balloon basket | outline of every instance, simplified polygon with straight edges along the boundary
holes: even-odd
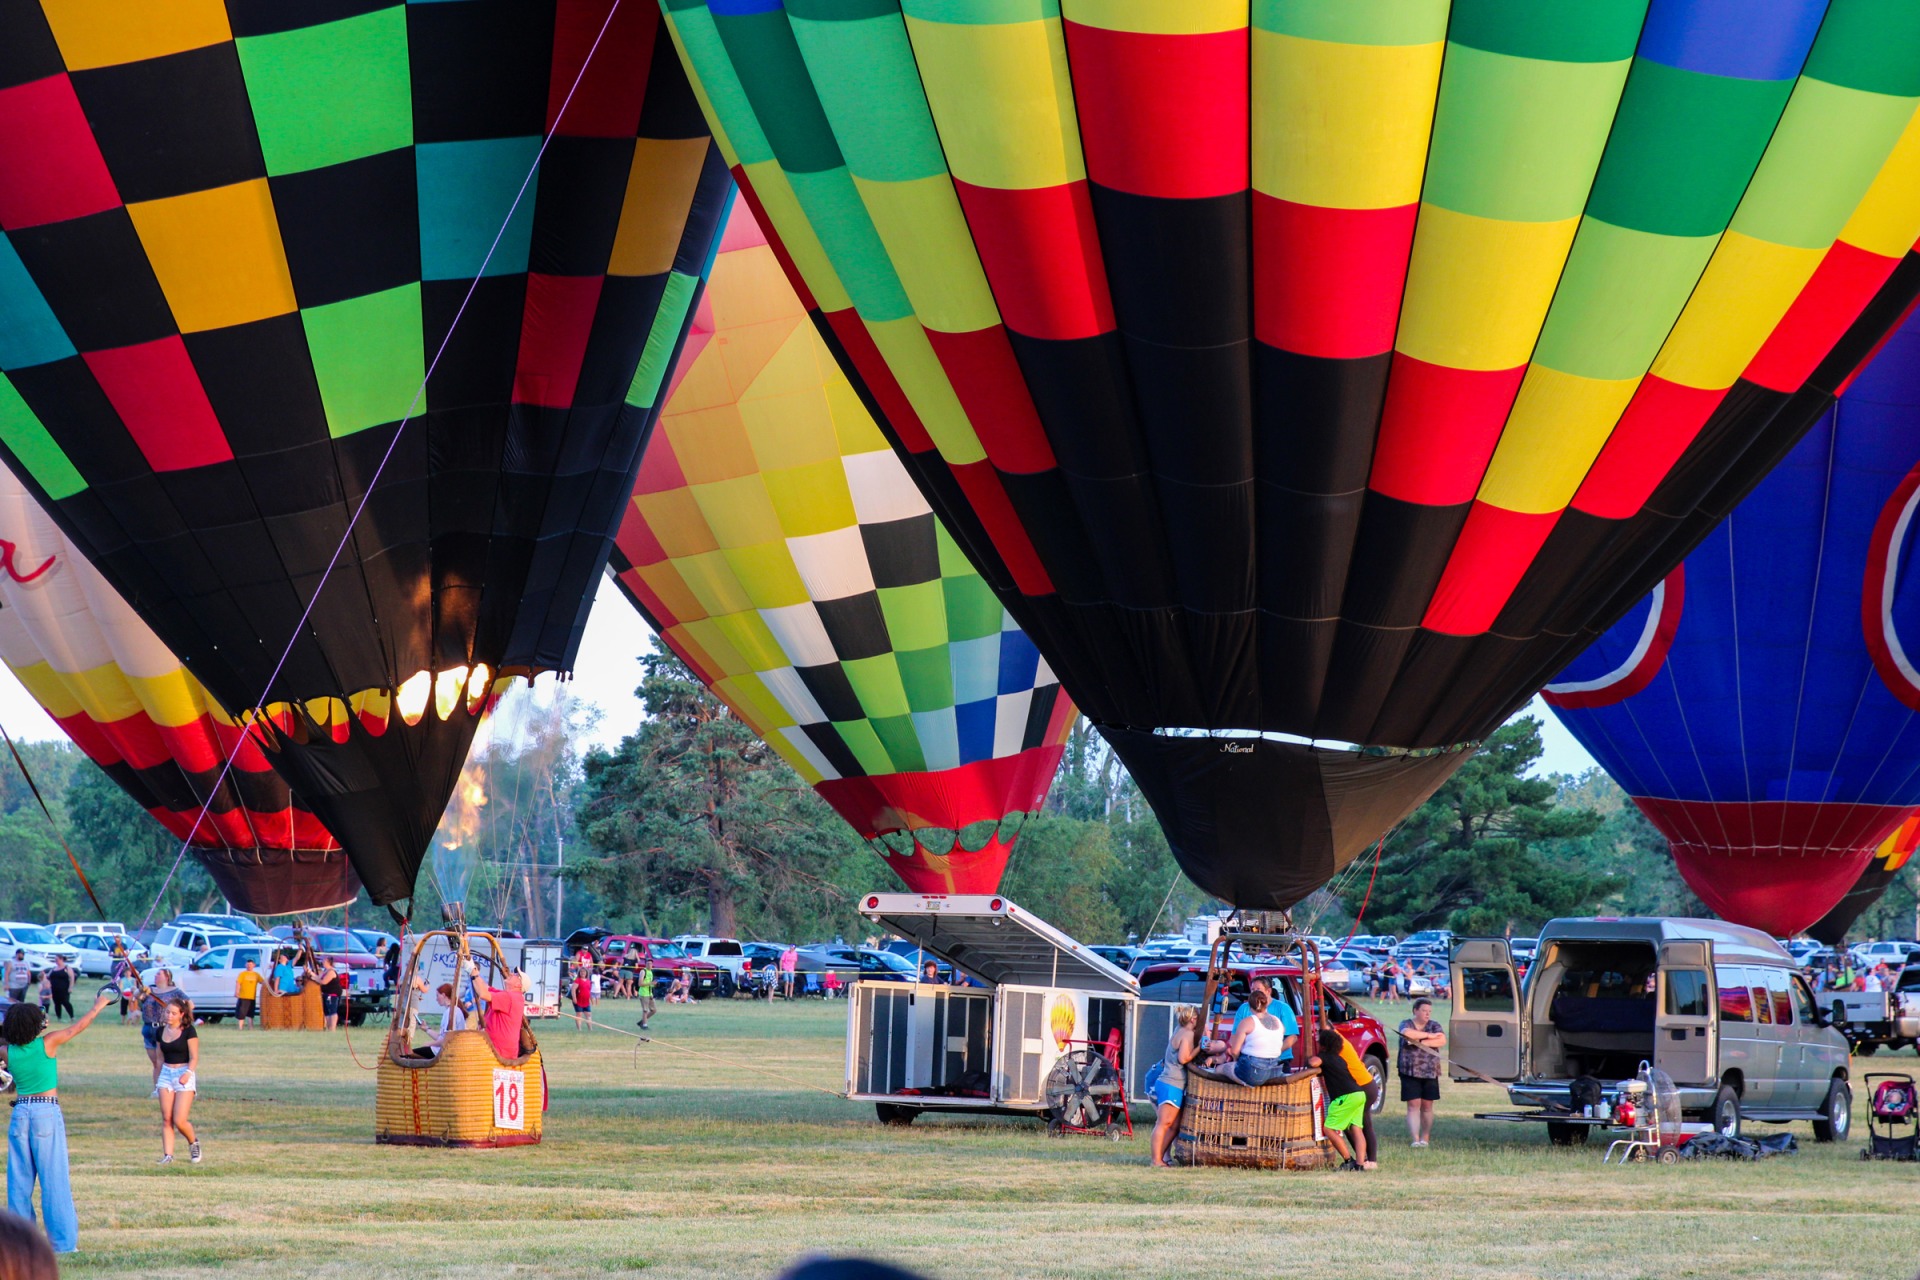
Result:
[[[442,1053],[434,1059],[395,1058],[391,1051],[382,1055],[377,1074],[376,1141],[383,1144],[452,1147],[502,1147],[540,1143],[546,1090],[541,1057],[530,1031],[523,1027],[521,1058],[500,1059],[485,1033],[474,1029],[449,1033]]]
[[[318,984],[303,981],[301,991],[292,995],[277,995],[263,984],[260,1010],[263,1028],[273,1030],[320,1031],[325,1029],[323,997]]]
[[[417,938],[377,1070],[375,1141],[381,1144],[478,1148],[529,1145],[541,1142],[547,1089],[542,1059],[531,1027],[522,1020],[518,1057],[502,1058],[485,1032],[473,1028],[448,1032],[436,1057],[413,1057],[411,1035],[415,1022],[413,974],[430,939],[445,937],[453,950],[454,970],[463,986],[470,955],[469,940],[456,906],[450,917],[453,929],[430,931]],[[482,935],[492,948],[496,973],[508,969],[503,951],[491,935]]]
[[[1335,1162],[1323,1132],[1324,1088],[1318,1071],[1295,1073],[1256,1087],[1212,1079],[1189,1070],[1179,1125],[1168,1160],[1179,1164],[1244,1167],[1280,1170],[1316,1170],[1330,1167]]]

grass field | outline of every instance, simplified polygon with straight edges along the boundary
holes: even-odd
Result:
[[[478,1153],[380,1147],[372,1143],[373,1073],[356,1067],[340,1037],[204,1027],[200,1122],[207,1160],[158,1168],[158,1116],[136,1030],[102,1023],[68,1048],[61,1059],[83,1246],[62,1269],[67,1276],[307,1277],[576,1276],[646,1272],[662,1277],[768,1277],[802,1254],[858,1252],[884,1257],[936,1277],[1170,1277],[1181,1274],[1437,1277],[1911,1277],[1920,1258],[1912,1167],[1860,1162],[1860,1142],[1816,1147],[1800,1124],[1801,1154],[1756,1165],[1602,1168],[1600,1148],[1552,1150],[1538,1131],[1472,1121],[1468,1113],[1503,1105],[1491,1087],[1448,1085],[1432,1149],[1410,1151],[1390,1101],[1383,1168],[1373,1175],[1148,1169],[1145,1140],[1050,1139],[1032,1122],[925,1118],[910,1129],[882,1129],[867,1109],[817,1091],[841,1088],[844,1005],[709,1004],[662,1010],[653,1031],[717,1061],[599,1031],[540,1025],[555,1096],[541,1147]],[[382,1035],[370,1026],[352,1040],[370,1066]],[[631,1026],[627,1005],[603,1004],[606,1021]],[[1911,1053],[1872,1061],[1916,1067]],[[1401,1007],[1377,1007],[1391,1026]]]

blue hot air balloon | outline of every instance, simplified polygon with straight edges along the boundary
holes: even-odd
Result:
[[[1904,323],[1791,453],[1668,578],[1562,672],[1544,694],[1558,716],[1670,840],[1679,871],[1704,902],[1728,919],[1785,936],[1814,924],[1856,884],[1878,847],[1920,804],[1920,587],[1906,571],[1920,492],[1920,320]]]

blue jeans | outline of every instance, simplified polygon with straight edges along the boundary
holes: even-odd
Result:
[[[1249,1086],[1257,1086],[1282,1073],[1282,1059],[1278,1057],[1256,1057],[1243,1054],[1234,1061],[1233,1073],[1240,1082]]]
[[[11,1108],[9,1131],[7,1175],[7,1208],[28,1221],[33,1220],[32,1193],[36,1176],[40,1184],[42,1222],[56,1254],[77,1250],[77,1219],[70,1187],[67,1143],[63,1112],[57,1104],[32,1103]]]

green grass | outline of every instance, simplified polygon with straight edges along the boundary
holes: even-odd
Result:
[[[340,1036],[203,1028],[201,1124],[207,1161],[158,1169],[158,1114],[135,1030],[99,1024],[63,1053],[63,1078],[83,1247],[62,1269],[67,1276],[318,1277],[557,1276],[764,1277],[812,1251],[873,1253],[937,1277],[1164,1277],[1201,1272],[1389,1277],[1847,1277],[1910,1277],[1914,1266],[1913,1168],[1860,1162],[1860,1142],[1816,1147],[1802,1124],[1800,1155],[1758,1163],[1602,1168],[1601,1149],[1551,1150],[1539,1129],[1472,1121],[1470,1112],[1505,1105],[1492,1087],[1446,1085],[1433,1149],[1410,1151],[1390,1099],[1384,1167],[1374,1175],[1147,1169],[1145,1140],[1049,1139],[1030,1121],[926,1118],[907,1130],[877,1126],[870,1109],[759,1071],[831,1091],[841,1088],[845,1005],[708,1004],[662,1009],[653,1030],[710,1058],[570,1025],[539,1025],[555,1096],[541,1147],[459,1152],[375,1146],[373,1073],[357,1068]],[[382,1035],[369,1026],[352,1044],[370,1066]],[[606,1021],[631,1026],[628,1005],[603,1004]],[[1910,1069],[1912,1054],[1854,1064]],[[1402,1006],[1378,1008],[1391,1026]]]

